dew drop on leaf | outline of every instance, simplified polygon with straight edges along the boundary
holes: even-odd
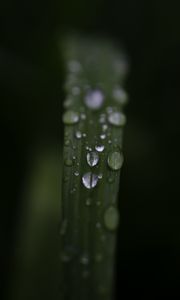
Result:
[[[126,122],[126,116],[121,112],[115,112],[111,113],[108,117],[108,120],[111,125],[118,126],[124,126]]]
[[[103,152],[105,147],[104,145],[96,145],[95,147],[96,151],[101,152]]]
[[[83,254],[85,255],[82,255],[80,259],[80,263],[84,265],[88,265],[89,263],[89,256],[87,254]]]
[[[76,131],[75,136],[77,139],[81,139],[82,135],[83,134],[79,131]]]
[[[88,165],[92,167],[97,165],[99,161],[99,156],[97,152],[93,151],[94,152],[88,152],[87,155],[87,161]]]
[[[113,97],[116,101],[117,102],[122,105],[125,105],[128,101],[128,96],[124,89],[119,87],[115,88],[114,87],[113,93]]]
[[[108,156],[108,160],[107,160],[109,167],[113,170],[118,170],[122,167],[123,161],[124,159],[122,154],[118,151],[112,151],[114,152],[110,152]]]
[[[105,138],[106,140],[106,135],[105,134],[101,134],[100,137],[100,139],[104,140]]]
[[[70,111],[65,112],[63,116],[63,122],[67,125],[71,125],[79,122],[79,114],[77,112],[69,110]]]
[[[89,172],[85,174],[84,174],[82,178],[82,182],[84,186],[88,189],[92,189],[93,188],[97,185],[98,181],[98,175],[94,174],[90,172]]]
[[[103,91],[96,89],[98,90],[92,90],[88,91],[85,97],[85,103],[87,107],[93,110],[95,110],[100,109],[103,104],[104,100],[104,96],[102,92]]]
[[[65,161],[65,165],[69,167],[70,167],[74,164],[73,163],[72,159],[66,159]]]
[[[107,208],[104,214],[104,223],[107,229],[110,230],[116,230],[118,226],[119,222],[119,213],[116,207],[112,206],[111,206]]]

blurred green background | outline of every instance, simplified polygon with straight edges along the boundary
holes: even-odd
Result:
[[[0,251],[2,282],[2,295],[10,280],[13,267],[15,231],[20,217],[21,194],[33,160],[39,149],[45,149],[52,145],[62,145],[62,127],[61,120],[63,93],[62,85],[64,80],[63,63],[58,47],[58,41],[67,31],[77,31],[86,34],[103,35],[124,45],[131,61],[131,71],[126,84],[131,100],[127,109],[128,123],[125,132],[124,148],[125,162],[122,175],[120,196],[121,226],[119,231],[116,272],[117,290],[117,299],[128,297],[132,292],[138,297],[145,299],[150,295],[156,295],[172,297],[179,294],[180,266],[180,209],[179,176],[180,164],[179,155],[180,151],[179,142],[180,125],[179,121],[180,103],[179,93],[180,63],[180,20],[179,16],[180,6],[179,1],[157,0],[136,0],[62,1],[52,0],[47,3],[34,1],[8,1],[0,3],[0,90],[1,170],[2,177],[1,200],[1,246]]]

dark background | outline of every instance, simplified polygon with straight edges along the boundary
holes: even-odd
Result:
[[[6,288],[13,264],[14,231],[19,215],[19,198],[33,154],[33,146],[38,143],[45,144],[56,143],[58,139],[62,142],[62,131],[59,120],[61,115],[62,85],[64,77],[61,58],[56,41],[69,29],[86,33],[100,34],[123,43],[131,60],[131,70],[126,86],[131,98],[127,111],[128,119],[124,140],[126,162],[123,171],[120,198],[121,220],[117,256],[117,298],[125,299],[133,292],[138,298],[147,299],[149,295],[156,297],[156,295],[173,297],[179,295],[180,263],[180,207],[179,186],[180,154],[179,139],[180,125],[179,121],[180,101],[179,95],[180,63],[180,8],[179,1],[157,0],[95,1],[59,1],[40,2],[34,1],[8,1],[0,3],[0,104],[1,170],[2,178],[0,219],[1,219],[1,255],[2,291]]]

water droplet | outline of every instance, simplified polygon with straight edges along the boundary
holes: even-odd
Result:
[[[89,198],[87,199],[86,200],[86,205],[89,206],[91,205],[91,199]]]
[[[111,107],[107,107],[106,110],[108,114],[109,114],[113,112],[113,108]]]
[[[76,112],[70,110],[66,112],[65,112],[63,116],[63,122],[68,125],[71,125],[79,122],[79,114]]]
[[[81,116],[81,120],[85,120],[86,119],[86,115],[83,113],[81,113],[80,118]]]
[[[75,176],[79,176],[79,172],[77,171],[75,171],[74,174]]]
[[[98,200],[96,203],[97,206],[100,206],[101,204],[100,200],[99,202]]]
[[[68,254],[64,253],[62,253],[61,256],[61,261],[65,263],[68,262],[70,262],[71,258]]]
[[[82,255],[82,257],[80,259],[80,263],[84,265],[88,265],[89,263],[89,256],[86,254]]]
[[[85,133],[82,134],[83,138],[84,138],[88,135]]]
[[[96,151],[101,152],[103,152],[105,147],[104,145],[96,145],[95,147]]]
[[[103,124],[104,123],[106,122],[106,115],[105,114],[101,114],[99,119],[99,123]]]
[[[65,161],[65,165],[69,167],[70,167],[74,164],[73,163],[72,159],[66,159]]]
[[[119,170],[122,166],[123,162],[124,158],[123,160],[123,155],[118,151],[112,151],[114,152],[110,152],[108,156],[108,163],[109,167],[113,170]]]
[[[81,139],[82,135],[83,134],[79,131],[76,131],[75,135],[77,139]]]
[[[99,229],[102,227],[101,223],[99,222],[96,223],[96,228]]]
[[[102,105],[104,101],[104,96],[101,90],[91,90],[89,91],[88,91],[85,97],[85,102],[88,108],[89,107],[91,109],[95,110],[99,109]]]
[[[108,119],[109,123],[115,126],[124,126],[126,122],[126,116],[121,112],[115,112],[111,113],[108,117]]]
[[[68,224],[67,220],[64,220],[61,225],[60,231],[60,235],[64,235],[66,233],[67,225]]]
[[[75,97],[76,96],[80,95],[81,90],[80,89],[78,86],[74,86],[73,88],[72,86],[72,93]]]
[[[64,144],[66,145],[64,146],[69,146],[70,145],[70,141],[69,140],[65,140]]]
[[[124,105],[128,102],[128,96],[124,89],[123,89],[119,87],[118,87],[114,89],[113,92],[113,96],[114,98],[119,104]]]
[[[98,176],[99,179],[102,179],[103,175],[101,172]]]
[[[81,69],[81,65],[78,61],[74,60],[70,61],[69,60],[68,66],[69,70],[74,73],[76,73],[80,71]]]
[[[88,165],[92,167],[97,165],[99,160],[99,156],[97,152],[93,151],[94,152],[88,152],[87,155],[87,161]]]
[[[105,133],[106,130],[107,132],[108,126],[107,124],[103,124],[102,129]]]
[[[95,261],[97,262],[101,262],[103,259],[103,257],[101,253],[97,253],[95,256]]]
[[[83,271],[82,274],[83,279],[87,279],[89,276],[89,271],[85,270],[87,271]]]
[[[104,214],[104,223],[107,229],[110,230],[114,230],[118,227],[119,221],[119,213],[116,207],[112,206],[108,207],[110,208],[107,208]]]
[[[106,137],[106,135],[105,134],[101,134],[100,137],[103,141]]]
[[[97,175],[90,172],[89,172],[85,174],[84,174],[82,178],[82,182],[84,186],[88,189],[92,189],[93,188],[97,185],[98,181],[98,177]]]
[[[114,178],[112,177],[108,177],[108,181],[110,184],[114,182]]]
[[[63,105],[65,108],[69,108],[72,104],[72,99],[66,99],[63,104]]]

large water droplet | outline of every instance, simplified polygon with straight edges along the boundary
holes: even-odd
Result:
[[[68,125],[71,125],[79,122],[79,114],[77,112],[69,110],[70,111],[65,112],[63,116],[63,122]]]
[[[119,213],[116,207],[112,206],[108,207],[110,208],[107,208],[104,214],[104,223],[107,229],[110,230],[114,230],[118,227],[119,221]]]
[[[104,96],[101,90],[91,90],[89,91],[88,91],[85,97],[85,102],[88,108],[89,107],[91,109],[95,110],[99,109],[102,105],[104,101]]]
[[[126,116],[121,112],[115,112],[111,113],[108,117],[108,119],[109,123],[115,126],[124,126],[126,122]]]
[[[105,147],[104,145],[96,145],[95,147],[96,151],[101,152],[103,152]]]
[[[124,89],[123,89],[119,87],[118,87],[114,89],[113,92],[113,96],[114,98],[119,104],[124,105],[128,102],[128,96]]]
[[[92,189],[93,188],[97,185],[98,181],[98,175],[94,174],[90,172],[89,172],[85,174],[84,174],[82,178],[82,182],[84,186],[88,189]]]
[[[108,156],[108,163],[109,167],[113,170],[118,170],[122,167],[123,161],[124,160],[123,157],[122,153],[121,153],[118,151],[112,151],[114,152],[110,152]]]
[[[97,165],[99,160],[99,156],[97,152],[93,151],[94,152],[88,152],[87,155],[87,161],[88,165],[92,167]]]

